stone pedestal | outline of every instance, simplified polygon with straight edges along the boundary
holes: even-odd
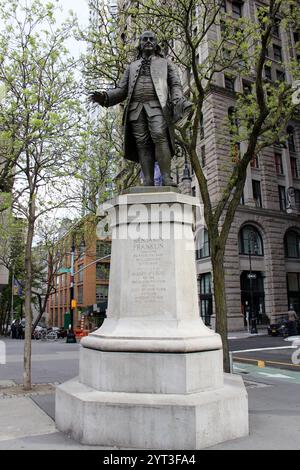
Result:
[[[222,346],[220,336],[206,327],[199,316],[193,231],[195,198],[179,194],[170,188],[150,188],[120,196],[107,205],[112,231],[112,247],[109,296],[107,318],[99,330],[82,339],[81,344],[79,378],[65,383],[57,388],[56,403],[56,424],[59,429],[69,433],[76,439],[85,444],[150,449],[200,449],[222,441],[248,435],[248,416],[247,395],[241,378],[227,375],[224,382],[222,363]]]

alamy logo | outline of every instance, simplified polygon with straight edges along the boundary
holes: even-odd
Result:
[[[5,345],[4,341],[0,341],[0,365],[3,364],[3,365],[6,364],[6,343]]]
[[[201,204],[194,207],[186,204],[172,203],[129,204],[126,195],[119,196],[119,205],[116,207],[108,202],[100,206],[97,213],[100,219],[96,229],[98,237],[106,237],[110,235],[112,239],[125,240],[183,240],[185,243],[185,249],[194,251],[196,243],[196,249],[200,250],[203,245],[204,224],[203,223],[203,208]]]

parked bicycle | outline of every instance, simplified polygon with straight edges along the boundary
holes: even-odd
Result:
[[[50,330],[43,329],[39,330],[35,330],[34,335],[33,333],[34,339],[41,340],[55,341],[58,339],[58,335],[57,332],[51,329]]]

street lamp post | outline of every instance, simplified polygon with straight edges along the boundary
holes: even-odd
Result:
[[[257,243],[257,236],[255,232],[253,231],[249,231],[248,238],[248,244],[249,266],[249,275],[248,275],[250,287],[250,314],[251,328],[250,333],[253,334],[257,334],[256,315],[254,314],[253,295],[253,285],[252,280],[257,277],[256,276],[252,271],[251,246],[251,241],[254,247]]]
[[[75,244],[74,239],[72,239],[71,257],[71,261],[70,282],[70,323],[66,341],[68,343],[76,343],[76,337],[74,333],[73,326],[74,323],[73,319],[74,303],[74,271],[75,249]]]

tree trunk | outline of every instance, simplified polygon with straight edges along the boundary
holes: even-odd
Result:
[[[24,361],[23,382],[23,386],[25,390],[31,390],[31,341],[32,319],[31,301],[32,281],[32,260],[31,255],[32,249],[32,245],[34,230],[34,219],[30,217],[28,221],[28,227],[26,244],[25,253],[25,271],[26,275],[25,284],[25,302],[24,306],[25,314],[25,330],[24,353]]]
[[[230,372],[230,367],[229,350],[228,341],[227,318],[226,296],[225,289],[225,283],[224,260],[224,251],[217,246],[213,249],[212,247],[211,260],[213,272],[214,296],[215,303],[216,325],[216,332],[220,334],[222,340],[223,346],[223,364],[225,372]]]

